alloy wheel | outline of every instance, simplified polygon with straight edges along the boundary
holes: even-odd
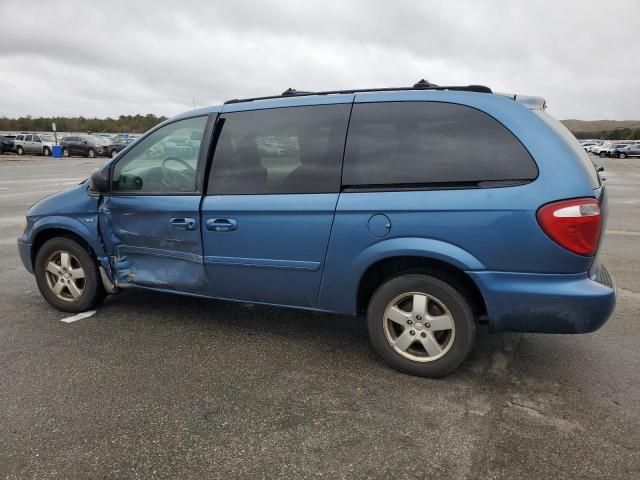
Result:
[[[77,258],[69,252],[60,250],[55,252],[50,256],[45,264],[47,285],[57,298],[69,302],[77,301],[83,294],[85,287],[85,272]]]
[[[452,314],[443,302],[431,295],[418,292],[408,292],[400,295],[392,300],[386,308],[383,319],[386,338],[395,351],[409,360],[420,362],[430,362],[442,357],[449,351],[453,344],[455,337],[455,324]]]

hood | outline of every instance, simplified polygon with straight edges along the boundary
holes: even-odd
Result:
[[[96,214],[98,207],[98,197],[89,195],[87,191],[89,186],[88,180],[83,180],[79,185],[71,189],[53,194],[44,198],[33,205],[27,212],[27,217],[39,217],[53,215],[59,215],[63,216],[90,213]]]

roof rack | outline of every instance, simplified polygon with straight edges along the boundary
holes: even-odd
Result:
[[[223,103],[230,104],[248,102],[259,100],[275,99],[280,98],[303,96],[322,95],[345,94],[372,92],[399,91],[400,90],[441,90],[466,91],[484,93],[493,93],[490,88],[482,85],[450,86],[441,86],[433,84],[423,78],[411,87],[397,87],[375,88],[322,91],[315,92],[309,91],[299,91],[292,88],[289,88],[280,95],[257,97],[242,99],[232,99]]]

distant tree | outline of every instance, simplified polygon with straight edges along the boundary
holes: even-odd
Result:
[[[126,115],[119,116],[118,119],[108,118],[86,118],[82,116],[76,117],[43,117],[33,118],[29,116],[12,119],[5,117],[0,117],[0,130],[7,131],[50,131],[52,122],[55,122],[58,131],[65,132],[81,132],[90,131],[96,133],[142,133],[167,119],[165,116],[156,116],[152,114],[141,115],[139,114],[134,116]]]

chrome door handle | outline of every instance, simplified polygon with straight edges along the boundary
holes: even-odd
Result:
[[[191,218],[173,218],[169,220],[171,230],[182,231],[191,231],[195,229],[195,223],[196,225],[195,219]]]
[[[206,226],[207,230],[218,232],[224,232],[233,231],[237,229],[237,221],[233,219],[219,218],[211,218],[206,220]]]

